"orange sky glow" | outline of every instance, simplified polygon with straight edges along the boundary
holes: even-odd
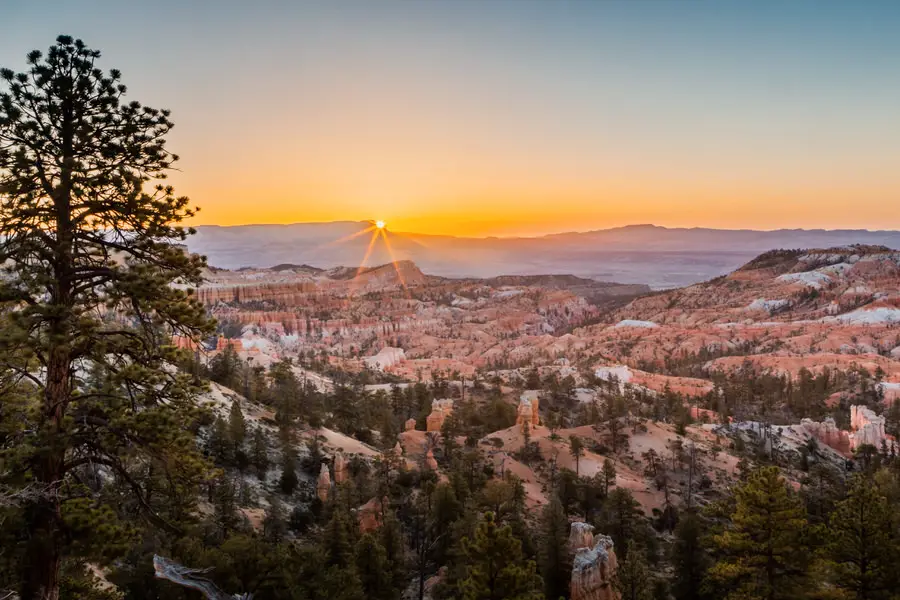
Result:
[[[182,157],[171,183],[203,209],[192,223],[225,225],[383,219],[391,230],[472,236],[531,235],[649,223],[671,227],[900,229],[900,35],[900,2],[886,0],[857,3],[814,0],[739,2],[606,0],[601,2],[508,0],[482,2],[381,0],[307,1],[127,2],[92,0],[93,12],[77,4],[12,1],[0,11],[0,66],[22,69],[29,49],[46,47],[61,32],[72,33],[103,53],[98,67],[121,69],[131,100],[173,111],[169,148]],[[144,39],[134,35],[133,24],[157,21],[165,13],[168,36],[149,53]]]

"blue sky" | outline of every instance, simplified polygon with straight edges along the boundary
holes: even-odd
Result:
[[[176,183],[203,206],[202,223],[275,222],[382,217],[422,231],[464,230],[468,233],[525,233],[648,222],[671,225],[778,227],[900,227],[900,2],[559,1],[171,2],[71,2],[0,0],[0,65],[22,69],[27,50],[48,47],[58,33],[69,33],[104,51],[103,67],[120,67],[134,99],[172,109],[177,126],[170,144],[184,159]]]

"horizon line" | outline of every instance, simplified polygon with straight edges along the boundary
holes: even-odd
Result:
[[[413,231],[393,230],[385,228],[392,233],[425,237],[437,237],[461,239],[509,239],[539,239],[549,237],[576,234],[586,234],[627,229],[646,228],[692,231],[700,230],[726,232],[748,232],[765,233],[788,232],[825,232],[829,233],[840,232],[895,233],[900,233],[900,229],[838,228],[813,228],[783,227],[768,229],[709,227],[710,226],[672,227],[650,223],[635,223],[620,226],[580,230],[563,230],[533,235],[461,235],[424,233]],[[189,226],[195,229],[205,227],[228,228],[251,227],[289,227],[299,225],[315,225],[358,224],[374,223],[376,219],[365,219],[359,220],[347,219],[330,221],[299,221],[287,223],[245,223],[229,225],[211,223]]]

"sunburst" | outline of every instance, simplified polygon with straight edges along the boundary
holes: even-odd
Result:
[[[329,243],[328,245],[338,244],[346,242],[371,232],[371,235],[364,254],[353,280],[357,280],[367,267],[367,264],[380,238],[387,252],[390,257],[392,265],[402,286],[408,297],[411,297],[410,292],[403,275],[389,238],[389,232],[385,220],[370,221],[368,226],[361,230]]]

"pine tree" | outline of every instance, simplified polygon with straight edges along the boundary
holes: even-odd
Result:
[[[576,475],[580,477],[580,459],[584,454],[584,445],[580,438],[574,435],[570,436],[570,452],[576,463]]]
[[[296,473],[296,453],[290,439],[286,439],[282,444],[281,476],[279,482],[279,487],[282,492],[287,495],[291,495],[297,487],[300,482]]]
[[[796,494],[788,488],[777,467],[765,467],[752,472],[745,483],[735,490],[736,507],[731,517],[731,526],[712,539],[720,559],[709,571],[708,582],[718,590],[726,592],[729,599],[759,598],[769,600],[787,600],[797,598],[807,579],[808,553],[803,543],[803,536],[807,525],[804,507]]]
[[[277,543],[283,539],[287,531],[287,525],[285,518],[283,505],[276,495],[272,494],[269,498],[269,507],[263,522],[263,532],[266,539],[272,542]]]
[[[257,471],[257,475],[260,479],[264,479],[269,466],[268,448],[266,440],[265,434],[261,428],[255,427],[251,439],[251,462]]]
[[[703,585],[710,562],[703,540],[703,526],[699,516],[689,511],[681,517],[674,531],[675,538],[671,550],[670,560],[674,568],[672,590],[675,600],[702,600],[707,597]]]
[[[858,600],[878,600],[890,598],[892,591],[898,589],[898,556],[900,552],[893,515],[886,498],[872,481],[858,475],[853,482],[847,498],[838,503],[831,515],[826,553],[830,563],[835,587],[844,590]]]
[[[556,493],[551,495],[550,501],[542,510],[540,525],[540,536],[539,549],[541,572],[544,584],[545,597],[555,599],[569,597],[572,566],[572,556],[568,546],[569,520]]]
[[[236,530],[240,524],[240,519],[238,512],[235,484],[229,479],[224,477],[216,484],[213,497],[214,515],[214,519],[219,529],[220,539],[224,539],[230,533]]]
[[[354,548],[358,529],[355,525],[355,521],[342,504],[335,503],[335,507],[332,515],[324,530],[322,549],[328,565],[343,567],[354,564],[355,558]]]
[[[393,600],[399,597],[398,591],[393,586],[391,570],[385,549],[374,535],[366,533],[360,539],[356,547],[356,569],[365,597],[374,600]]]
[[[619,562],[613,578],[613,583],[622,600],[653,600],[654,582],[645,554],[644,548],[639,545],[633,545],[625,559]]]
[[[224,419],[217,417],[210,429],[206,445],[208,453],[217,461],[225,465],[231,465],[234,460],[234,447],[231,441],[228,426]]]
[[[190,232],[179,224],[195,214],[186,197],[175,197],[173,188],[161,184],[177,157],[165,148],[165,138],[172,127],[168,113],[123,100],[126,90],[116,69],[106,74],[95,65],[101,53],[68,36],[60,36],[47,54],[31,51],[26,74],[0,68],[0,221],[0,300],[9,317],[0,333],[0,352],[6,365],[34,385],[34,409],[19,427],[28,433],[28,447],[18,449],[19,465],[7,465],[6,472],[26,474],[23,480],[3,482],[14,486],[29,482],[49,491],[28,503],[26,571],[20,593],[22,600],[57,600],[66,534],[62,506],[70,499],[76,472],[86,465],[103,465],[129,491],[155,526],[175,530],[179,527],[163,518],[143,496],[142,486],[134,482],[134,465],[152,463],[179,474],[178,488],[197,484],[206,474],[192,435],[184,427],[197,419],[192,376],[165,368],[184,360],[186,354],[168,342],[173,331],[198,339],[212,331],[202,306],[185,289],[200,284],[204,260],[177,247]],[[83,375],[96,365],[107,371],[111,380],[105,391],[90,390]],[[33,376],[37,364],[42,365],[43,376]],[[124,460],[125,448],[135,460]]]
[[[617,475],[615,465],[612,461],[607,458],[604,461],[602,470],[603,480],[603,495],[607,497],[611,489],[615,484]]]
[[[616,488],[608,496],[604,505],[603,514],[600,524],[600,529],[612,536],[618,557],[626,558],[632,541],[642,538],[643,513],[639,505],[629,490],[622,488]]]
[[[382,525],[379,530],[380,540],[382,546],[385,550],[391,576],[392,584],[395,589],[402,589],[407,584],[407,560],[406,547],[404,543],[402,527],[393,511],[387,510],[384,516]]]
[[[239,399],[233,399],[229,416],[229,422],[228,426],[229,432],[229,437],[235,447],[236,453],[239,451],[246,438],[246,424],[241,407]]]
[[[508,526],[502,527],[496,522],[493,513],[487,512],[476,530],[473,539],[464,538],[462,543],[465,560],[465,576],[460,585],[464,600],[539,600],[541,596],[541,581],[535,570],[535,562],[523,560],[520,542],[514,538]]]
[[[241,378],[240,374],[241,366],[240,360],[234,347],[232,344],[226,344],[224,349],[216,354],[210,361],[210,379],[226,387],[236,390],[240,390],[240,382]]]

